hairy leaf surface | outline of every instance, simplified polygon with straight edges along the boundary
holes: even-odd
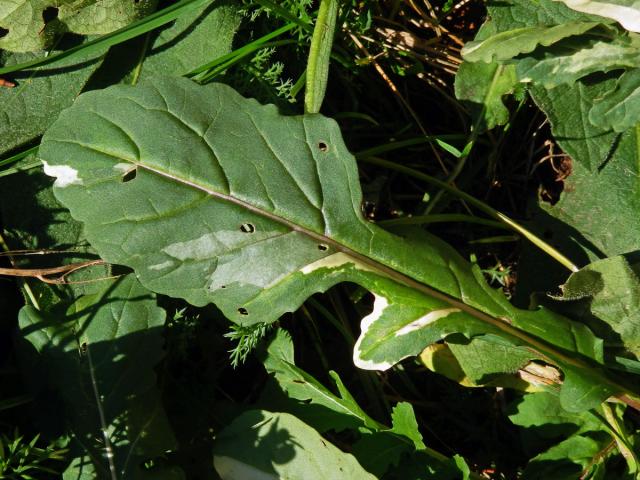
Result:
[[[90,76],[100,64],[101,60],[94,55],[78,60],[60,62],[60,67],[46,72],[20,72],[13,75],[11,79],[18,85],[14,88],[0,88],[0,155],[31,141],[43,134],[45,129],[51,125],[61,110],[70,106],[85,85]],[[0,51],[0,65],[8,66],[32,60],[38,55],[30,53],[15,53]]]
[[[538,88],[531,90],[534,100],[548,116],[552,126],[554,136],[562,148],[573,160],[573,172],[567,179],[565,188],[559,202],[553,206],[543,205],[545,211],[569,225],[579,233],[575,235],[576,241],[600,258],[622,254],[640,249],[640,222],[634,221],[626,222],[622,228],[619,219],[636,217],[640,207],[640,168],[638,148],[638,128],[634,127],[620,134],[593,125],[588,118],[595,99],[603,96],[613,88],[614,80],[593,85],[580,82],[573,87],[559,87],[552,90]]]
[[[78,34],[103,34],[111,32],[147,15],[155,8],[156,0],[141,0],[133,2],[126,0],[91,0],[79,2],[44,0],[0,0],[0,28],[5,34],[0,37],[0,49],[18,52],[26,52],[42,50],[50,46],[56,34],[67,31]]]
[[[640,69],[632,69],[623,73],[617,81],[615,88],[607,93],[601,98],[595,100],[594,104],[589,113],[589,119],[592,124],[598,127],[609,129],[619,132],[623,132],[639,124],[640,122]]]
[[[640,359],[640,263],[636,257],[615,256],[610,258],[594,262],[569,277],[562,290],[563,295],[555,298],[568,314],[590,326],[606,343],[608,347],[624,350]]]

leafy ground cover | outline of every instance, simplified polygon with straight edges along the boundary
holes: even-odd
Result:
[[[422,479],[626,479],[640,476],[637,454],[640,402],[640,256],[637,66],[640,53],[640,9],[633,0],[589,1],[551,0],[448,1],[226,0],[51,2],[47,0],[0,0],[0,168],[3,265],[0,376],[0,477],[15,479],[245,479],[249,478]]]

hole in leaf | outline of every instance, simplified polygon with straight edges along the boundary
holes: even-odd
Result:
[[[221,285],[220,288],[222,289],[226,289],[227,288],[226,285]]]
[[[46,24],[58,18],[59,10],[58,8],[54,7],[48,7],[43,10],[42,15],[43,20],[45,24]]]
[[[238,312],[242,315],[248,315],[248,312],[246,308],[242,307],[240,307],[239,309],[238,307]]]
[[[122,177],[122,183],[126,183],[135,179],[137,175],[137,168],[134,168],[124,173]]]
[[[321,152],[327,152],[329,148],[327,144],[327,143],[326,143],[322,141],[318,143],[318,147]]]
[[[328,250],[328,246],[324,244],[319,244],[318,247],[319,250],[322,251],[326,251]]]
[[[9,30],[4,28],[0,27],[0,38],[2,38],[7,35],[9,34]]]
[[[240,230],[244,233],[251,233],[255,232],[255,227],[253,224],[249,223],[246,223],[241,225]]]

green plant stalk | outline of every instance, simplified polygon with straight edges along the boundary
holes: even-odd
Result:
[[[296,24],[296,25],[309,32],[311,32],[313,28],[310,23],[296,17],[289,12],[289,11],[282,7],[269,0],[254,0],[255,3],[260,5],[272,11],[279,16],[288,21]]]
[[[402,225],[422,225],[436,223],[459,222],[471,223],[488,226],[499,229],[512,230],[512,228],[507,226],[502,222],[495,221],[464,214],[432,214],[430,215],[422,215],[410,216],[376,222],[379,226],[388,227]]]
[[[6,67],[0,68],[0,75],[53,64],[62,60],[87,55],[91,53],[101,53],[103,50],[155,29],[176,19],[186,12],[204,5],[208,4],[211,0],[183,0],[177,3],[150,15],[125,27],[54,55]]]
[[[35,168],[42,167],[42,162],[38,160],[32,162],[4,170],[0,171],[0,177],[8,176],[17,173]]]
[[[20,278],[19,276],[18,281],[24,292],[24,296],[28,298],[28,299],[36,310],[40,310],[40,306],[33,291],[30,287],[26,277]],[[10,249],[3,236],[0,233],[0,248],[5,252],[10,252]],[[12,262],[13,260],[9,254],[9,258]]]
[[[261,44],[255,45],[249,50],[237,55],[207,72],[203,73],[192,79],[202,84],[203,84],[208,82],[248,56],[255,51],[264,48],[271,47],[275,47],[297,43],[296,40],[289,39],[263,43]]]
[[[139,58],[137,63],[133,71],[131,82],[131,85],[135,85],[138,83],[142,70],[143,65],[148,52],[151,36],[149,31],[145,36],[142,48],[141,49]]]
[[[445,182],[406,166],[401,165],[376,157],[358,158],[361,161],[401,172],[439,187],[460,198],[466,201],[491,217],[503,223],[527,239],[532,243],[556,260],[572,272],[577,272],[579,269],[575,264],[549,244],[505,215],[472,196],[456,188],[451,186]]]
[[[331,53],[338,11],[338,0],[322,0],[320,6],[318,15],[312,38],[307,67],[305,98],[305,113],[319,113],[326,91],[328,77]]]
[[[469,241],[469,244],[489,244],[509,242],[514,242],[519,240],[519,237],[516,235],[503,235],[501,236],[495,236],[478,239]]]
[[[424,135],[400,141],[391,142],[355,153],[354,156],[358,159],[374,156],[393,151],[407,147],[429,143],[434,141],[437,143],[441,141],[465,139],[465,135],[455,134],[445,134],[447,135],[429,136]]]
[[[323,369],[328,372],[330,370],[329,363],[324,353],[324,352],[319,331],[314,319],[309,310],[305,305],[302,305],[300,310],[305,317],[307,321],[302,322],[303,324],[303,328],[307,330],[308,335],[320,361]]]
[[[629,442],[622,426],[619,422],[612,407],[606,403],[603,403],[601,407],[603,411],[605,420],[604,422],[609,428],[621,454],[625,459],[629,469],[629,473],[637,475],[639,467],[638,460]]]
[[[289,23],[269,33],[233,51],[197,68],[186,74],[185,76],[189,78],[211,70],[239,56],[243,56],[265,46],[267,42],[295,28],[295,23]]]
[[[5,159],[0,161],[0,167],[2,167],[16,162],[32,154],[37,153],[39,146],[35,146],[28,149],[11,156]]]
[[[291,98],[295,98],[303,88],[306,82],[306,68],[305,70],[296,81],[291,88],[290,92]]]

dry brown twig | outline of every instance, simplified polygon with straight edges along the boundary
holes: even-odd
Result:
[[[0,268],[0,275],[19,277],[28,277],[35,278],[49,284],[65,284],[69,283],[65,277],[79,270],[93,266],[106,264],[102,259],[88,261],[55,267],[47,268]]]

